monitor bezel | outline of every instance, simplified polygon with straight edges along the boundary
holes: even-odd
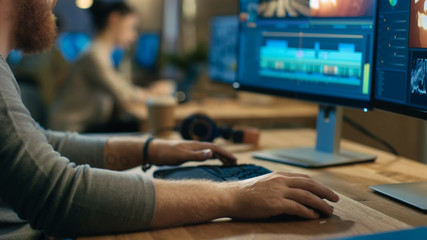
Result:
[[[319,104],[350,107],[364,109],[372,109],[372,101],[365,101],[358,99],[349,99],[336,97],[326,96],[315,94],[311,94],[282,90],[263,88],[246,85],[241,85],[241,83],[238,83],[239,86],[234,88],[240,91],[246,91],[277,96],[282,97],[291,98],[304,101],[314,102]]]
[[[374,98],[372,107],[373,106],[374,110],[380,110],[398,114],[416,118],[420,119],[427,120],[427,110],[425,110],[420,108],[412,107],[402,104],[379,100]]]

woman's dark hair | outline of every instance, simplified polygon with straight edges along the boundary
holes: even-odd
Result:
[[[116,12],[123,16],[129,14],[134,13],[134,10],[129,7],[124,1],[116,2],[107,2],[100,0],[95,0],[91,8],[89,9],[91,13],[94,25],[97,31],[101,31],[104,30],[107,25],[109,16],[113,13]]]

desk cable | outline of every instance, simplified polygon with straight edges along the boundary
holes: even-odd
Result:
[[[386,147],[392,153],[397,156],[399,156],[399,155],[396,149],[389,143],[385,140],[380,138],[360,124],[350,118],[346,116],[343,117],[344,121],[345,122],[351,126],[355,129],[359,131],[363,134],[372,139],[380,143]]]

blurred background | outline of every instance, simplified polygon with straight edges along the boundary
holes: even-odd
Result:
[[[239,0],[127,0],[128,5],[137,11],[139,16],[138,37],[129,49],[116,49],[111,57],[117,70],[130,78],[135,85],[146,86],[160,79],[172,79],[176,84],[177,90],[176,97],[180,103],[201,101],[206,98],[227,99],[244,99],[244,94],[236,93],[231,85],[234,80],[237,66],[236,58]],[[95,34],[94,26],[88,9],[92,6],[94,0],[60,0],[54,10],[56,15],[59,34],[53,50],[32,56],[24,56],[18,51],[14,51],[7,59],[21,86],[23,100],[36,120],[46,127],[48,109],[56,97],[70,67],[90,46]],[[394,146],[401,155],[422,161],[427,159],[427,126],[420,120],[378,111],[370,111],[366,114],[361,110],[345,109],[346,115]],[[360,142],[381,149],[388,150],[383,145],[364,135],[349,125],[344,124],[343,134],[345,138]],[[267,122],[256,126],[264,129],[284,127],[293,127],[293,125]],[[249,95],[250,99],[256,98],[268,105],[272,100],[259,95]],[[283,111],[287,111],[288,105],[284,104]],[[107,2],[117,2],[117,0],[103,0]]]

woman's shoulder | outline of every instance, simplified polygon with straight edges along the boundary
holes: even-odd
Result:
[[[89,62],[94,62],[95,60],[95,54],[92,49],[88,49],[80,55],[74,63],[73,65],[84,65],[88,63]]]

